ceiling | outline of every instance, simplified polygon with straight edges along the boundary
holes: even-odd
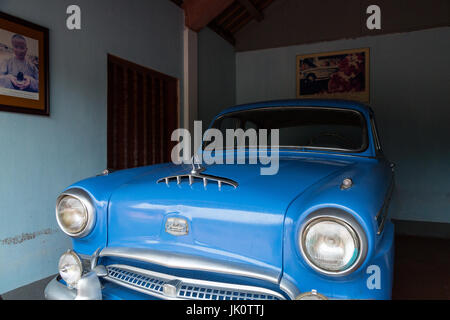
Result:
[[[264,11],[274,0],[183,0],[170,0],[185,10],[186,22],[186,26],[197,32],[207,26],[213,30],[227,41],[234,46],[236,42],[235,39],[235,34],[247,25],[250,21],[255,20],[259,22],[264,19]]]

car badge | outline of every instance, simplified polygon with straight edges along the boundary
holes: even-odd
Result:
[[[175,217],[172,217],[168,218],[165,224],[165,231],[170,234],[175,236],[179,236],[186,235],[189,233],[188,223],[186,219]]]

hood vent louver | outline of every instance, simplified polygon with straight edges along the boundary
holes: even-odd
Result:
[[[238,188],[238,183],[233,180],[221,177],[205,174],[201,173],[206,169],[202,168],[197,168],[193,167],[195,168],[190,172],[191,173],[172,176],[165,177],[158,180],[157,183],[165,182],[168,186],[171,180],[176,180],[178,185],[186,181],[191,185],[197,181],[202,182],[205,188],[210,182],[217,183],[219,190],[221,190],[222,185],[229,185],[235,188]]]

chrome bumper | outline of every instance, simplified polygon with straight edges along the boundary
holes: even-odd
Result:
[[[284,278],[280,280],[277,272],[260,267],[244,265],[230,262],[218,261],[210,258],[196,257],[184,254],[176,254],[147,249],[125,248],[106,248],[102,250],[98,249],[92,256],[81,256],[83,261],[90,263],[85,270],[92,270],[81,278],[77,284],[77,289],[71,289],[54,278],[45,289],[45,298],[49,300],[102,300],[102,292],[99,277],[121,286],[162,299],[211,299],[209,291],[220,295],[229,295],[243,297],[250,300],[256,299],[271,300],[295,299],[300,293],[298,289],[291,282]],[[261,280],[277,285],[284,294],[263,288],[233,284],[229,284],[193,279],[177,278],[168,274],[161,274],[146,270],[123,265],[97,265],[98,257],[109,257],[124,258],[132,260],[146,262],[170,268],[212,272]],[[130,272],[136,275],[131,277]]]
[[[56,277],[49,282],[44,291],[45,299],[50,300],[102,300],[101,286],[97,274],[94,272],[89,272],[80,279],[77,284],[77,289],[71,289],[57,280],[58,277]]]

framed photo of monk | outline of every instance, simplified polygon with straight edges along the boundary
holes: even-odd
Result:
[[[0,111],[4,111],[26,113],[49,116],[49,34],[48,29],[23,20],[4,13],[0,12]]]
[[[369,76],[370,52],[369,48],[347,50],[303,55],[297,55],[297,98],[325,98],[355,100],[363,102],[369,102]]]

